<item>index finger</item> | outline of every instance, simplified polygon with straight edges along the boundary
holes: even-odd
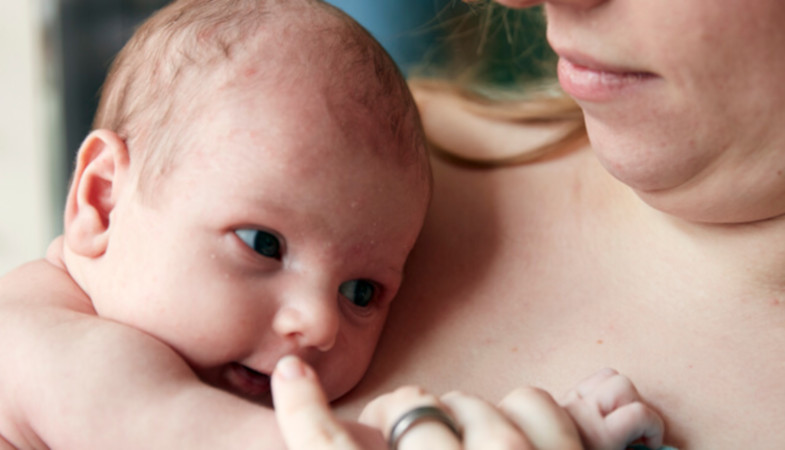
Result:
[[[362,450],[341,423],[333,416],[326,397],[313,370],[295,356],[286,356],[279,361],[272,376],[272,387],[276,418],[286,446],[291,450]]]

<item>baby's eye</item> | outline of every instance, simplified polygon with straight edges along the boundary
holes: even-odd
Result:
[[[281,256],[281,247],[279,239],[273,234],[262,230],[250,229],[239,229],[234,232],[239,238],[255,251],[265,257],[279,259]]]
[[[356,305],[362,307],[367,307],[374,298],[376,293],[376,287],[373,282],[365,280],[351,280],[341,284],[339,288],[340,293]]]

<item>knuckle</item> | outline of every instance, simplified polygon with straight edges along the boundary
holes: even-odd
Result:
[[[613,378],[614,385],[620,392],[624,392],[635,393],[637,396],[637,390],[632,382],[626,375],[616,374]]]
[[[398,388],[394,391],[394,395],[401,397],[417,397],[427,395],[427,391],[423,388],[419,386],[415,385],[409,385]]]
[[[442,397],[465,397],[469,395],[464,392],[459,390],[455,390],[444,393]]]
[[[584,398],[581,395],[578,390],[573,388],[565,394],[561,402],[563,405],[567,406],[575,404],[579,402],[583,402]]]
[[[430,393],[422,387],[414,385],[409,385],[397,389],[397,390],[392,393],[392,400],[396,402],[405,403],[432,404],[437,404],[438,400],[436,396]]]
[[[632,403],[628,405],[626,409],[628,414],[632,417],[639,421],[643,420],[651,415],[651,411],[649,407],[645,404],[641,402],[637,401]]]
[[[461,405],[465,405],[470,396],[460,391],[451,391],[443,395],[438,399],[443,403],[447,405],[452,408],[457,408],[461,406]]]
[[[551,395],[544,390],[539,388],[528,386],[523,387],[518,387],[507,395],[501,402],[534,401],[551,401],[552,399]]]
[[[429,393],[419,386],[411,385],[400,387],[393,391],[378,397],[368,403],[361,414],[361,420],[371,423],[377,424],[394,419],[408,409],[421,405],[438,404],[436,397]]]

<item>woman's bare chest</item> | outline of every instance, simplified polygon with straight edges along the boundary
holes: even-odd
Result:
[[[438,393],[460,389],[497,401],[517,386],[531,384],[548,389],[558,398],[582,378],[603,367],[613,367],[631,377],[641,391],[666,417],[674,444],[684,448],[709,448],[744,447],[753,442],[768,448],[773,442],[785,447],[785,432],[769,432],[764,439],[759,430],[777,428],[775,417],[785,417],[785,387],[781,387],[785,371],[785,322],[738,323],[726,314],[716,314],[712,300],[723,301],[721,284],[714,285],[711,278],[653,235],[609,211],[600,197],[584,198],[580,180],[568,183],[569,189],[551,193],[516,183],[519,192],[505,191],[505,183],[476,182],[472,178],[450,180],[450,196],[436,197],[433,211],[409,265],[406,284],[394,306],[374,362],[365,381],[351,397],[347,408],[354,411],[366,398],[404,384],[420,384]],[[785,317],[773,304],[772,316]]]
[[[782,330],[721,329],[694,313],[678,314],[658,307],[653,294],[644,300],[643,286],[635,288],[613,280],[612,274],[585,270],[586,265],[562,266],[571,277],[549,277],[548,271],[520,268],[522,274],[538,273],[541,278],[518,275],[492,267],[484,275],[492,282],[460,287],[470,276],[447,277],[435,284],[430,281],[407,293],[394,309],[371,370],[356,394],[365,398],[405,384],[418,384],[440,394],[455,389],[476,393],[495,403],[518,385],[535,385],[549,390],[557,399],[583,378],[604,367],[612,367],[631,377],[643,396],[665,415],[672,443],[682,448],[713,448],[744,447],[753,442],[763,449],[785,446],[785,432],[779,431],[778,418],[785,417],[785,334]],[[673,295],[685,294],[677,288]]]

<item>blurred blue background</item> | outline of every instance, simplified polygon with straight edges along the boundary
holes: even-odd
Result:
[[[330,3],[346,12],[366,28],[386,49],[404,72],[408,74],[436,44],[444,30],[443,24],[438,17],[455,0],[326,0]]]

